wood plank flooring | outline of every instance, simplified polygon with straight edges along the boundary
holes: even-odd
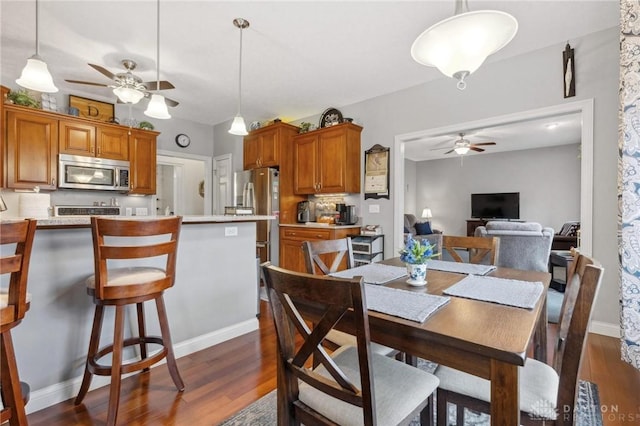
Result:
[[[263,301],[259,330],[179,359],[178,365],[187,389],[182,393],[177,393],[165,365],[156,366],[150,373],[142,373],[123,380],[118,423],[122,425],[148,426],[153,425],[215,425],[272,390],[276,387],[275,370],[275,330],[266,305]],[[590,333],[581,371],[581,378],[598,384],[605,426],[640,424],[640,372],[629,365],[620,360],[619,340]],[[89,392],[82,405],[75,407],[72,399],[28,415],[30,426],[104,425],[106,420],[108,397],[108,386]],[[550,327],[550,341],[555,335],[555,328]],[[552,353],[552,343],[548,353]]]

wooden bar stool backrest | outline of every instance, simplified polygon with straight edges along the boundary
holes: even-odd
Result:
[[[16,244],[12,254],[4,255],[0,258],[0,274],[11,274],[9,280],[9,286],[6,290],[7,302],[6,306],[2,304],[0,317],[2,326],[23,319],[30,305],[27,299],[27,291],[28,271],[37,222],[34,218],[20,221],[9,221],[0,223],[0,245],[5,246]]]
[[[330,240],[308,241],[303,241],[303,249],[307,273],[315,274],[319,274],[318,268],[322,274],[326,275],[338,271],[343,259],[346,259],[346,269],[351,269],[354,265],[354,259],[351,238],[346,238]],[[332,266],[326,265],[329,260]]]
[[[499,238],[495,237],[451,236],[444,235],[442,243],[443,249],[447,251],[456,262],[465,262],[458,252],[458,250],[468,250],[469,254],[469,263],[477,264],[482,263],[487,263],[491,265],[495,265],[498,257],[499,245]]]
[[[120,299],[152,294],[161,292],[174,285],[177,254],[177,247],[182,219],[179,215],[167,218],[155,219],[128,220],[91,217],[94,251],[95,273],[95,298],[100,299]],[[165,259],[164,263],[159,263],[158,268],[163,269],[165,273],[163,277],[139,284],[129,286],[125,285],[109,285],[109,262],[123,261],[118,267],[137,264],[133,260],[146,259],[163,256]]]

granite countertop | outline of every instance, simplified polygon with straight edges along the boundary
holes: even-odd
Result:
[[[187,215],[183,217],[183,224],[208,223],[248,222],[263,220],[273,220],[277,217],[268,215],[240,215],[236,216],[224,215]],[[60,217],[37,218],[38,223],[38,227],[69,227],[73,226],[78,227],[90,225],[90,220],[91,216],[58,216]],[[111,218],[145,220],[156,216],[108,216]],[[0,216],[1,220],[7,220],[24,219],[19,217],[8,217]]]
[[[308,228],[333,229],[356,228],[361,228],[361,225],[357,224],[351,225],[345,225],[325,224],[317,222],[305,222],[307,223],[285,224],[280,224],[280,227],[293,227]]]

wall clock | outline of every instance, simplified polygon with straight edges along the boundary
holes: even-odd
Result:
[[[183,148],[185,148],[189,146],[191,141],[189,136],[185,134],[178,134],[175,138],[177,145]]]

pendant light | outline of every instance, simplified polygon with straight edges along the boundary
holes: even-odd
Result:
[[[153,93],[144,114],[150,117],[160,119],[167,119],[171,118],[164,97],[158,93]],[[160,91],[160,0],[157,0],[157,73],[157,82],[156,91]]]
[[[53,93],[58,92],[58,88],[54,85],[52,77],[48,70],[47,65],[39,55],[38,19],[39,17],[39,2],[36,0],[35,5],[36,26],[35,41],[35,54],[28,59],[26,65],[23,69],[20,78],[16,79],[16,83],[24,88],[46,93]]]
[[[411,48],[411,54],[414,60],[423,65],[437,67],[443,74],[458,80],[457,87],[462,91],[466,86],[465,78],[478,69],[487,57],[501,49],[512,40],[518,30],[518,21],[511,15],[502,11],[490,10],[484,10],[469,12],[466,0],[456,0],[455,15],[435,24],[423,32],[414,42]]]
[[[232,123],[229,133],[231,134],[243,136],[248,134],[246,127],[245,122],[241,114],[241,98],[242,64],[242,30],[249,27],[249,22],[242,18],[237,18],[232,22],[236,27],[240,29],[240,48],[239,63],[238,106],[238,110],[237,114]]]

